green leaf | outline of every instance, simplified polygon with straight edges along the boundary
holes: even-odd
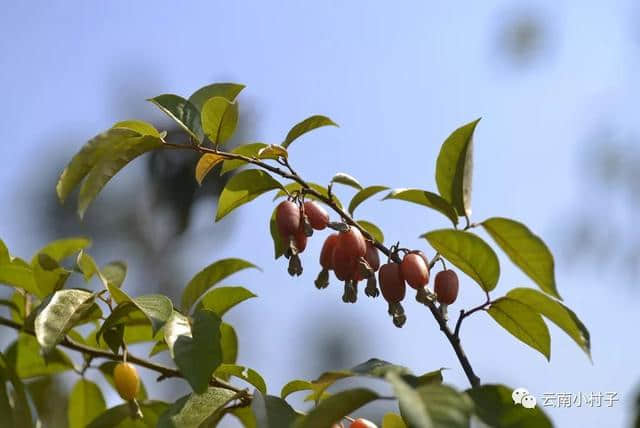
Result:
[[[64,202],[69,195],[80,183],[95,165],[110,151],[119,144],[128,139],[141,136],[139,133],[128,129],[118,128],[113,128],[96,136],[83,146],[79,152],[75,154],[60,176],[56,186],[56,190],[60,201]]]
[[[261,143],[249,143],[234,148],[231,153],[245,156],[251,158],[258,158],[258,154],[263,148],[267,147],[267,144]],[[246,161],[242,160],[229,159],[224,161],[221,169],[220,174],[221,175],[234,170],[246,164]]]
[[[180,336],[192,337],[191,326],[189,319],[180,313],[174,310],[170,318],[164,327],[164,338],[170,352],[171,357],[175,359],[174,350],[174,345]]]
[[[233,364],[221,364],[215,371],[216,376],[223,375],[231,375],[239,378],[249,383],[259,390],[263,394],[267,394],[267,387],[265,382],[261,375],[253,369]]]
[[[251,405],[251,409],[255,417],[257,428],[278,428],[291,427],[297,416],[293,408],[285,401],[278,397],[262,394],[256,390]],[[325,425],[319,425],[318,428]]]
[[[382,428],[408,428],[400,415],[393,413],[388,413],[384,415],[382,422]]]
[[[115,368],[120,362],[118,361],[108,361],[101,364],[98,368],[106,380],[112,388],[116,391],[115,383],[113,375]],[[140,389],[136,398],[139,402],[143,402],[148,399],[147,392],[144,383],[140,382]]]
[[[174,360],[180,371],[196,393],[201,394],[206,392],[212,374],[222,361],[222,352],[220,340],[220,318],[213,312],[205,310],[200,310],[195,313],[190,336],[184,335],[178,336],[173,346]]]
[[[87,281],[94,275],[98,272],[97,266],[94,260],[88,254],[82,251],[78,255],[76,261],[79,270],[82,272],[84,280]]]
[[[286,247],[281,238],[280,233],[277,226],[276,219],[276,214],[277,206],[273,210],[269,225],[270,232],[274,246],[274,255],[275,259],[279,258],[285,253]]]
[[[33,273],[39,292],[38,297],[42,298],[64,287],[66,281],[72,272],[64,268],[59,265],[58,262],[46,254],[40,253],[32,263]]]
[[[80,189],[78,199],[78,213],[81,219],[87,208],[110,179],[119,171],[135,158],[145,153],[158,148],[163,145],[162,141],[157,137],[143,136],[142,137],[128,138],[118,143],[105,152],[99,160],[88,173]]]
[[[401,378],[397,373],[389,373],[386,378],[392,385],[400,407],[403,418],[407,423],[409,427],[416,428],[429,428],[434,427],[432,420],[427,407],[424,401],[418,392]]]
[[[230,413],[238,419],[244,428],[256,428],[257,422],[254,414],[250,407],[241,407],[239,408],[233,409]]]
[[[306,428],[329,427],[334,423],[338,422],[345,416],[358,409],[366,404],[379,398],[378,394],[366,388],[357,388],[339,392],[323,400],[305,416],[295,423],[295,428]]]
[[[147,135],[159,138],[161,138],[161,135],[155,127],[151,124],[143,121],[137,120],[127,120],[116,123],[112,128],[119,128],[128,129],[138,133],[141,135]]]
[[[228,324],[223,322],[220,327],[220,333],[221,335],[220,342],[222,350],[222,363],[229,364],[233,364],[237,361],[238,349],[238,342],[237,335],[233,327]]]
[[[497,256],[493,250],[486,242],[476,235],[468,232],[446,229],[424,233],[421,237],[426,239],[434,249],[439,252],[442,256],[464,272],[480,285],[482,289],[488,292],[492,290],[496,287],[500,273],[500,268]]]
[[[211,153],[207,153],[200,157],[195,169],[195,177],[198,184],[201,185],[203,181],[206,176],[214,167],[225,159],[223,156]]]
[[[261,159],[269,159],[288,158],[288,153],[286,149],[281,146],[272,144],[262,148],[258,152],[258,157]]]
[[[143,320],[146,322],[147,320],[146,316],[132,302],[123,302],[114,308],[110,315],[107,317],[98,330],[96,334],[96,340],[99,341],[102,336],[107,332],[115,330],[120,340],[119,342],[111,343],[112,341],[105,337],[105,341],[108,343],[110,348],[117,354],[123,338],[124,332],[124,325]],[[119,332],[116,330],[120,327],[122,327]]]
[[[339,183],[354,188],[359,191],[363,189],[362,185],[352,176],[345,173],[338,173],[331,179],[331,183]]]
[[[71,289],[72,290],[61,290],[56,292],[48,303],[40,312],[36,317],[34,325],[36,337],[45,354],[49,353],[64,337],[67,332],[80,320],[91,307],[95,299],[95,295],[87,291]]]
[[[147,100],[154,104],[172,119],[198,142],[202,143],[204,136],[200,119],[200,111],[189,101],[179,96],[172,94],[164,94]]]
[[[50,242],[39,250],[36,253],[32,259],[32,264],[37,261],[40,254],[45,254],[58,263],[67,258],[87,248],[91,245],[91,240],[84,237],[72,237],[56,240]]]
[[[282,197],[287,196],[287,193],[300,192],[302,187],[299,183],[294,182],[287,185],[275,195],[273,199],[274,201]],[[316,183],[309,182],[308,184],[310,188],[314,190],[326,198],[330,197],[329,196],[327,188],[323,186]],[[338,207],[342,208],[342,205],[340,201],[336,196],[332,194],[332,200]],[[315,196],[309,193],[305,194],[305,199],[313,200],[317,200],[319,199]]]
[[[164,340],[163,340],[156,342],[153,347],[149,353],[149,357],[151,357],[158,354],[169,350],[168,346]]]
[[[439,193],[446,200],[455,208],[459,216],[471,216],[471,201],[473,158],[473,135],[480,118],[455,130],[444,142],[437,159],[436,168],[436,181]]]
[[[232,102],[245,87],[245,85],[233,83],[214,83],[200,88],[189,97],[189,101],[200,111],[205,102],[209,99],[215,97],[223,97]]]
[[[358,220],[357,223],[371,235],[377,242],[384,243],[384,235],[382,231],[379,227],[372,223],[364,220]]]
[[[513,220],[505,218],[494,217],[483,221],[482,225],[489,234],[514,263],[526,274],[545,292],[561,300],[557,290],[554,271],[554,261],[552,253],[543,241],[523,224]]]
[[[234,392],[226,389],[218,388],[208,388],[203,394],[190,394],[181,398],[169,407],[159,418],[157,428],[197,428],[221,409],[235,396]]]
[[[169,406],[165,403],[157,401],[151,401],[139,404],[144,418],[135,420],[131,418],[132,411],[129,403],[122,404],[108,409],[90,423],[86,428],[154,428],[158,425],[159,415],[166,411]]]
[[[590,334],[588,330],[573,311],[561,303],[536,290],[528,288],[518,288],[510,290],[505,297],[516,300],[526,305],[534,311],[541,314],[551,321],[571,337],[586,354],[591,358],[590,347]]]
[[[152,331],[154,335],[161,329],[171,316],[173,311],[173,306],[171,300],[166,296],[159,294],[153,294],[136,297],[131,301],[143,312],[150,322],[152,327]]]
[[[475,413],[484,423],[491,427],[510,428],[552,428],[553,425],[545,413],[538,406],[532,409],[525,408],[519,405],[514,405],[512,397],[512,390],[502,385],[496,385],[486,384],[466,391],[473,401],[475,405]]]
[[[233,134],[236,128],[238,120],[238,102],[231,102],[225,98],[221,97],[214,97],[207,100],[204,104],[201,110],[201,115],[202,127],[206,135],[216,147],[220,144],[223,144],[229,140]]]
[[[292,380],[282,387],[280,397],[285,400],[290,394],[301,391],[312,390],[314,389],[314,384],[310,382],[302,380]]]
[[[281,184],[264,171],[256,169],[251,169],[242,171],[231,178],[227,183],[221,193],[218,202],[218,207],[216,217],[217,222],[236,208],[246,203],[251,201],[264,193],[279,188],[283,188]]]
[[[40,352],[40,347],[35,337],[25,333],[18,334],[18,339],[8,346],[5,352],[7,361],[15,370],[18,376],[22,379],[26,379],[41,376],[48,376],[67,371],[73,369],[73,364],[67,355],[57,348],[53,349],[47,356],[46,361]]]
[[[220,288],[215,288],[206,293],[197,306],[198,309],[206,309],[214,312],[221,318],[228,310],[241,303],[251,298],[257,297],[255,294],[243,287],[218,287]]]
[[[106,410],[105,400],[99,387],[94,383],[85,379],[80,379],[74,386],[70,394],[67,413],[68,417],[69,428],[84,428],[94,419]]]
[[[430,416],[433,428],[466,428],[470,426],[470,420],[473,409],[473,403],[467,395],[463,394],[448,386],[439,384],[432,384],[419,387],[416,389]]]
[[[41,293],[36,283],[32,268],[28,266],[24,266],[14,260],[9,264],[4,264],[0,265],[0,284],[5,284],[13,287],[20,288],[31,294],[40,295]]]
[[[7,247],[4,242],[0,239],[0,265],[7,264],[11,262],[11,258]]]
[[[455,227],[458,223],[458,217],[455,210],[452,205],[439,195],[431,192],[418,189],[394,189],[382,199],[384,200],[393,199],[406,201],[425,206],[435,210],[443,214],[451,220]]]
[[[8,363],[2,353],[0,353],[0,410],[2,410],[0,422],[5,426],[10,427],[16,426],[22,428],[22,427],[29,428],[33,426],[33,422],[30,409],[27,394],[24,385],[14,370]],[[12,386],[12,392],[9,396],[4,386],[9,382]]]
[[[317,128],[325,126],[339,126],[327,117],[319,115],[314,115],[294,125],[288,133],[282,145],[282,146],[286,148],[295,140],[304,134]]]
[[[122,261],[114,261],[104,266],[101,270],[102,275],[105,280],[110,287],[120,288],[126,276],[127,270],[127,264]]]
[[[487,312],[497,323],[514,336],[526,344],[542,353],[548,361],[550,358],[550,338],[548,328],[540,315],[528,306],[515,299],[504,297],[498,299],[492,303]]]
[[[353,216],[355,209],[362,203],[366,200],[370,198],[378,193],[388,189],[388,187],[384,186],[374,185],[376,186],[369,186],[361,190],[353,196],[350,202],[348,209],[349,213]]]
[[[181,301],[182,310],[187,313],[200,296],[201,296],[222,280],[235,273],[244,269],[251,268],[260,269],[251,263],[242,259],[234,258],[220,259],[206,267],[195,275],[186,286],[182,294]]]

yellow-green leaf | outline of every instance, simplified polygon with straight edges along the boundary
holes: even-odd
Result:
[[[452,205],[439,195],[431,192],[418,189],[395,189],[382,199],[384,200],[393,199],[406,201],[422,205],[435,210],[443,214],[453,222],[454,226],[458,224],[458,216]]]
[[[224,157],[219,155],[210,153],[205,153],[199,160],[196,166],[195,173],[195,178],[200,186],[206,176],[214,167],[225,159]]]
[[[164,94],[147,100],[155,105],[172,119],[199,143],[202,143],[204,136],[200,119],[200,111],[189,101],[179,96],[172,94]]]
[[[327,117],[319,115],[314,115],[294,125],[288,133],[282,145],[283,147],[287,148],[291,143],[302,135],[310,131],[320,127],[327,126],[339,126]]]
[[[230,101],[223,97],[212,97],[205,102],[201,110],[201,117],[202,127],[207,137],[216,145],[223,144],[230,139],[234,132],[238,121],[238,103]]]
[[[94,383],[83,378],[76,382],[69,397],[68,408],[67,414],[68,418],[69,428],[84,428],[94,419],[99,415],[106,410],[106,404],[100,388]]]
[[[377,186],[369,186],[361,190],[353,196],[349,204],[348,211],[353,216],[355,209],[363,202],[376,194],[389,188],[385,186]]]
[[[261,170],[255,169],[250,169],[241,172],[233,176],[227,183],[222,191],[218,201],[218,207],[216,217],[217,222],[236,208],[246,203],[251,201],[264,193],[279,188],[283,188],[281,184],[267,173]]]

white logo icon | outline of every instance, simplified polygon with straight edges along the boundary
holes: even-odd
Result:
[[[519,404],[526,408],[531,409],[535,408],[536,404],[536,398],[532,395],[529,392],[526,388],[518,388],[513,391],[512,396],[513,401],[515,406]]]

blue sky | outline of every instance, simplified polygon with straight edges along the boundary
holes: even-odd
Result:
[[[541,14],[550,46],[526,67],[513,65],[501,55],[496,39],[509,16],[524,9],[511,2],[344,2],[188,2],[39,2],[7,2],[0,17],[0,87],[5,101],[0,106],[0,159],[0,236],[16,254],[28,255],[42,244],[31,232],[26,194],[33,185],[29,178],[54,150],[68,158],[88,138],[122,118],[127,111],[149,111],[143,118],[161,123],[165,119],[143,100],[167,91],[185,95],[209,82],[233,80],[248,85],[239,102],[251,105],[254,141],[279,142],[294,123],[314,113],[325,114],[340,124],[340,128],[321,129],[291,147],[291,160],[308,179],[325,184],[335,172],[349,172],[365,184],[435,189],[434,166],[440,144],[455,127],[483,116],[476,135],[473,219],[499,215],[522,220],[543,237],[557,254],[562,249],[567,213],[591,209],[582,193],[580,154],[595,123],[606,119],[622,132],[638,132],[635,103],[638,98],[638,35],[633,19],[638,13],[631,2],[527,2],[526,8]],[[300,279],[290,279],[282,262],[273,264],[265,220],[273,208],[267,196],[232,214],[242,226],[223,247],[198,236],[198,226],[213,222],[213,206],[198,206],[192,231],[194,245],[185,261],[185,272],[194,272],[219,257],[242,256],[262,266],[265,272],[243,274],[237,278],[261,296],[232,314],[241,335],[240,361],[261,371],[276,392],[288,379],[319,375],[302,334],[326,324],[352,330],[358,344],[354,364],[374,356],[407,365],[418,372],[449,366],[445,380],[466,389],[466,381],[451,350],[426,312],[408,302],[409,324],[399,331],[391,325],[381,301],[364,301],[355,306],[341,304],[339,286],[320,293],[312,287],[320,239],[312,240],[306,258],[308,269]],[[483,381],[526,387],[540,397],[545,392],[619,392],[622,401],[613,408],[547,409],[559,426],[619,426],[625,423],[632,394],[640,378],[631,324],[637,322],[638,290],[615,283],[612,271],[566,269],[559,257],[556,273],[561,294],[591,330],[594,365],[557,329],[552,326],[552,363],[508,336],[482,312],[465,323],[462,336],[466,351]],[[361,207],[361,216],[382,226],[390,240],[401,240],[405,246],[426,247],[417,235],[447,224],[438,214],[393,202],[371,201]],[[515,286],[533,285],[501,256],[503,272],[496,296]],[[482,301],[481,290],[465,277],[456,311]],[[53,140],[61,144],[43,148]]]

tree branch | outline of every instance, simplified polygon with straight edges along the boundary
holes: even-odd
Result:
[[[400,258],[388,248],[378,241],[355,221],[348,213],[334,202],[332,198],[326,196],[315,190],[292,169],[287,160],[283,165],[290,171],[288,172],[255,158],[228,152],[221,151],[202,146],[173,144],[164,143],[171,148],[194,150],[203,154],[209,153],[218,155],[226,159],[241,160],[264,169],[286,179],[297,182],[303,188],[305,193],[312,195],[327,205],[335,212],[340,215],[344,222],[356,228],[384,254],[395,262],[400,263]],[[461,345],[458,335],[452,332],[442,314],[431,300],[425,303],[430,310],[441,330],[445,335],[453,348],[456,355],[472,387],[480,386],[480,379],[475,373]],[[430,264],[430,270],[440,257],[439,253]],[[468,221],[466,229],[475,226]]]

